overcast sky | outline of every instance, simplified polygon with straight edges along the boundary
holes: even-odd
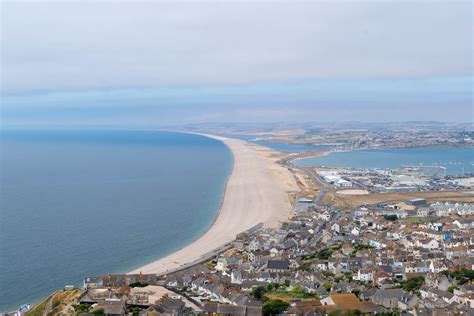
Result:
[[[5,124],[132,124],[168,124],[213,121],[257,122],[290,120],[352,120],[373,121],[425,119],[430,120],[469,121],[473,119],[472,1],[343,1],[325,1],[168,1],[130,2],[90,1],[73,2],[19,1],[2,1],[2,119]]]

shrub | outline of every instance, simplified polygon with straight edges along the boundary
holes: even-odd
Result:
[[[292,293],[296,295],[300,295],[305,294],[305,290],[299,286],[297,286],[292,289]]]
[[[467,281],[471,281],[474,280],[474,271],[465,269],[461,269],[463,270],[454,271],[450,273],[450,275],[453,279],[454,278],[459,281],[460,284],[463,284],[467,282]]]
[[[133,288],[136,287],[140,287],[140,288],[148,286],[148,284],[146,283],[135,282],[128,285]]]
[[[274,300],[270,300],[266,302],[263,306],[263,314],[266,315],[277,315],[282,313],[289,307],[288,303],[278,299]]]
[[[326,283],[325,285],[324,283],[324,287],[328,293],[329,292],[330,292],[332,288],[332,285],[328,283]]]
[[[455,289],[459,289],[457,286],[453,285],[452,285],[448,287],[447,291],[451,293],[453,293]]]
[[[329,248],[324,248],[320,250],[317,255],[318,259],[323,260],[328,260],[329,258],[332,254],[333,250]]]
[[[402,287],[404,291],[417,291],[420,289],[424,282],[424,277],[422,276],[417,276],[419,277],[412,278],[406,281],[401,282]]]
[[[398,216],[396,215],[384,215],[384,219],[388,221],[396,221],[398,218]]]
[[[80,303],[82,304],[74,305],[73,307],[76,313],[76,315],[79,315],[85,313],[89,313],[90,309],[91,311],[92,306],[88,304]]]
[[[129,312],[132,313],[132,316],[138,316],[140,312],[140,308],[136,307],[131,307],[130,309],[129,307]]]
[[[97,316],[101,316],[106,314],[105,313],[103,309],[96,309],[98,310],[93,310],[91,313]]]
[[[261,286],[259,286],[257,287],[252,289],[251,294],[253,297],[259,300],[262,300],[266,291],[267,291],[265,287]]]
[[[276,283],[269,283],[267,286],[266,290],[270,292],[276,290],[280,287],[280,284]]]

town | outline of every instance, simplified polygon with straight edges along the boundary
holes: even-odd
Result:
[[[460,315],[471,314],[474,309],[473,259],[474,237],[474,196],[468,190],[473,188],[472,175],[452,177],[437,173],[425,173],[423,168],[405,167],[394,169],[363,169],[296,166],[293,161],[306,153],[297,154],[274,152],[280,164],[292,172],[300,190],[291,193],[293,209],[291,217],[274,230],[259,224],[237,235],[233,241],[191,263],[160,274],[115,274],[100,276],[85,276],[82,288],[68,286],[32,309],[28,304],[18,311],[19,315],[61,314],[80,315],[319,315]]]
[[[241,234],[219,255],[191,267],[163,275],[148,274],[126,275],[111,275],[85,278],[83,289],[77,290],[73,304],[65,306],[58,303],[56,307],[75,314],[136,315],[180,315],[195,314],[218,315],[349,315],[361,314],[404,315],[429,315],[435,311],[442,315],[471,314],[474,307],[474,298],[472,249],[474,245],[474,204],[442,202],[427,204],[425,199],[408,200],[395,206],[389,204],[365,205],[354,210],[338,209],[332,206],[319,205],[310,199],[301,198],[297,203],[292,218],[275,231],[258,227]]]
[[[474,316],[474,101],[473,0],[426,0],[392,1],[354,0],[202,1],[146,0],[28,1],[0,0],[1,31],[0,95],[0,316],[380,316]]]
[[[228,134],[253,136],[256,140],[265,142],[304,145],[315,147],[327,147],[337,150],[392,148],[448,147],[464,147],[474,145],[474,131],[471,123],[421,122],[414,121],[412,122],[388,122],[384,124],[376,123],[346,122],[342,124],[335,122],[279,123],[256,124],[220,123],[192,124],[174,127],[192,131],[198,130],[216,134],[222,133]]]

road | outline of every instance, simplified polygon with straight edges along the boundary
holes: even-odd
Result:
[[[307,168],[301,168],[310,178],[313,182],[319,189],[320,191],[318,197],[316,197],[314,201],[316,205],[321,205],[324,197],[331,187],[331,186],[322,179],[313,169]]]

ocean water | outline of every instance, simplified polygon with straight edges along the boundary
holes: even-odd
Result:
[[[35,302],[67,284],[80,285],[84,276],[112,273],[124,273],[172,252],[189,243],[205,231],[213,221],[219,209],[226,182],[232,168],[232,154],[223,143],[202,136],[165,132],[131,131],[26,131],[6,132],[1,132],[0,206],[0,311],[10,310],[22,304]]]
[[[435,148],[410,148],[390,149],[362,150],[343,152],[333,152],[326,156],[308,158],[295,161],[295,165],[306,166],[321,166],[334,167],[357,168],[398,168],[402,165],[429,166],[442,166],[446,168],[446,175],[460,175],[468,173],[474,173],[474,148],[457,148],[451,147],[441,148],[437,147]],[[444,171],[438,169],[438,172],[444,173]]]

